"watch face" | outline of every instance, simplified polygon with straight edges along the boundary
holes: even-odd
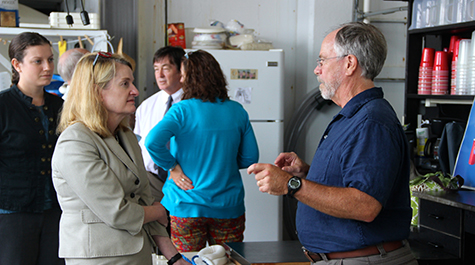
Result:
[[[290,183],[289,183],[291,188],[294,189],[298,188],[300,185],[300,180],[293,178],[291,180],[290,178]]]

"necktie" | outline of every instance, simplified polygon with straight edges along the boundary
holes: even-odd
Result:
[[[155,167],[158,171],[158,175],[160,179],[161,179],[164,183],[168,175],[168,172],[164,170],[156,165],[154,165]],[[168,111],[172,105],[173,103],[173,97],[170,95],[168,99],[166,104],[166,108],[164,114],[165,115]],[[167,148],[169,149],[169,141],[167,144]]]
[[[173,103],[173,97],[170,95],[167,102],[166,111],[165,109],[164,115],[166,114],[172,105]],[[170,142],[167,143],[167,148],[170,149]]]
[[[164,115],[165,115],[172,105],[173,103],[173,97],[170,95],[166,104],[167,104],[166,107],[166,111],[165,109]]]

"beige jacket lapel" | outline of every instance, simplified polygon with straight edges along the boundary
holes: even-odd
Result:
[[[134,149],[130,143],[130,140],[126,132],[120,130],[118,135],[122,145],[122,147],[113,136],[105,138],[104,140],[106,144],[107,144],[111,151],[120,161],[138,177],[139,175],[139,171],[134,161],[137,161],[136,157],[136,153]]]

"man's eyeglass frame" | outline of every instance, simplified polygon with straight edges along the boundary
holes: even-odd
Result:
[[[334,59],[339,58],[343,58],[349,55],[350,54],[346,54],[346,55],[331,57],[327,58],[320,58],[316,60],[317,64],[317,66],[321,67],[323,66],[323,62],[326,60]]]

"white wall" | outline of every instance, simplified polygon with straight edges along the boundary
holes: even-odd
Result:
[[[286,93],[286,98],[293,98],[295,83],[295,71],[291,69],[295,65],[296,51],[295,47],[297,44],[296,38],[297,34],[298,1],[294,0],[277,1],[273,0],[268,0],[216,1],[173,0],[169,1],[168,16],[169,23],[183,22],[186,28],[191,28],[209,26],[209,21],[216,20],[226,24],[233,19],[240,21],[247,28],[255,29],[258,38],[272,41],[275,48],[283,48],[285,53],[286,76],[285,81]],[[293,109],[293,101],[286,101],[287,109]],[[291,111],[286,114],[286,119],[290,119]],[[193,35],[187,37],[189,42]]]
[[[370,22],[379,28],[385,35],[388,45],[388,53],[384,68],[377,79],[381,82],[376,82],[376,85],[383,87],[385,96],[392,104],[400,120],[402,119],[404,112],[404,88],[405,72],[406,32],[407,24],[406,26],[407,11],[402,12],[397,12],[390,14],[373,17],[370,18]],[[371,0],[371,10],[385,10],[400,7],[407,7],[407,3],[396,1],[379,1]]]
[[[258,37],[273,42],[274,47],[283,49],[285,53],[285,84],[286,106],[285,121],[290,120],[297,103],[304,99],[306,94],[318,85],[317,81],[313,73],[315,61],[318,57],[321,42],[330,28],[344,22],[351,21],[353,9],[351,0],[324,1],[270,0],[243,0],[238,2],[224,1],[208,1],[174,0],[169,2],[168,15],[168,23],[183,22],[186,28],[202,27],[209,25],[209,20],[218,20],[225,24],[232,19],[238,20],[247,28],[255,29]],[[309,146],[316,146],[312,142]]]
[[[308,93],[318,87],[319,83],[313,72],[316,65],[316,61],[319,57],[321,43],[326,35],[343,23],[348,22],[353,20],[353,0],[335,0],[333,1],[303,1],[304,3],[299,2],[299,22],[297,30],[298,34],[297,39],[297,55],[294,59],[295,63],[293,66],[289,66],[288,69],[295,69],[296,73],[295,80],[295,110],[299,105],[305,98]],[[304,131],[300,137],[295,150],[301,158],[310,163],[322,134],[330,120],[341,109],[335,105],[325,107],[317,113],[313,113],[310,117]]]

